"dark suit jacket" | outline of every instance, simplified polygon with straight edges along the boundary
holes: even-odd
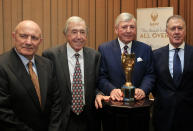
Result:
[[[62,93],[64,117],[64,128],[66,128],[68,123],[72,102],[71,85],[69,71],[67,56],[67,48],[65,43],[64,45],[58,46],[54,48],[50,49],[46,50],[48,51],[43,52],[43,55],[53,61],[56,72],[57,78],[57,83],[58,83]],[[87,116],[85,119],[88,121],[88,127],[92,129],[89,130],[93,130],[94,127],[91,122],[95,119],[93,115],[95,111],[94,103],[95,97],[96,86],[97,80],[99,63],[100,59],[100,54],[94,50],[90,48],[85,47],[83,48],[84,62],[84,79],[85,97],[85,101],[86,105],[84,107],[84,112],[86,112]]]
[[[193,130],[192,122],[193,120],[193,47],[189,45],[185,44],[184,55],[184,68],[182,77],[180,85],[180,87],[176,87],[170,74],[168,63],[169,59],[169,47],[168,45],[159,49],[155,50],[154,53],[155,72],[157,76],[156,85],[154,89],[155,102],[154,109],[154,120],[155,127],[157,131],[161,131],[190,130],[188,131]]]
[[[118,39],[108,42],[103,44],[99,46],[99,51],[101,54],[101,62],[99,70],[100,74],[99,75],[99,88],[107,95],[109,95],[112,90],[116,88],[121,88],[125,82],[125,74],[122,67],[121,58],[121,51],[120,46],[118,42]],[[137,41],[133,41],[131,51],[133,54],[134,52],[136,56],[136,60],[140,57],[143,61],[135,61],[134,69],[132,75],[132,83],[136,88],[140,88],[144,90],[146,94],[147,95],[150,91],[153,85],[155,80],[153,67],[152,56],[152,52],[151,47],[141,42]]]
[[[61,107],[59,106],[60,102],[59,91],[56,86],[53,71],[53,66],[49,60],[39,56],[35,56],[35,61],[37,69],[40,87],[42,103],[42,107],[40,107],[39,101],[34,87],[30,77],[18,55],[16,53],[14,49],[13,49],[8,52],[0,56],[0,129],[4,131],[9,131],[7,130],[14,131],[47,131],[48,129],[52,131],[57,131],[59,127],[60,123]]]

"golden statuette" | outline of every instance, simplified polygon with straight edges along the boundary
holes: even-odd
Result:
[[[133,54],[124,54],[123,52],[121,60],[123,69],[125,74],[126,79],[126,83],[122,86],[121,91],[122,89],[124,99],[122,100],[127,101],[134,101],[135,89],[135,88],[132,83],[131,81],[132,79],[132,73],[134,68],[135,60],[135,54],[131,53]]]

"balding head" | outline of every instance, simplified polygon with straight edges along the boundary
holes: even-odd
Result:
[[[21,21],[15,28],[14,32],[12,34],[14,41],[14,45],[18,53],[19,53],[28,59],[32,59],[35,53],[37,52],[39,44],[40,44],[42,39],[41,36],[41,30],[38,24],[37,25],[34,21],[28,20],[23,20],[25,21]]]
[[[40,28],[38,24],[31,20],[23,20],[25,21],[21,21],[15,28],[14,32],[17,33],[17,31],[23,28],[27,27],[27,28],[35,30],[36,33],[39,34],[40,34],[40,37],[42,33]]]

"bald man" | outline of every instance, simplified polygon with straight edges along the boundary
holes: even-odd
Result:
[[[58,131],[61,123],[60,117],[61,113],[60,99],[60,95],[55,81],[55,77],[52,64],[48,59],[42,57],[35,54],[42,40],[40,27],[34,22],[30,20],[26,20],[19,23],[12,34],[14,41],[14,46],[10,51],[6,52],[0,56],[0,130],[5,131]],[[29,63],[32,63],[30,68]]]

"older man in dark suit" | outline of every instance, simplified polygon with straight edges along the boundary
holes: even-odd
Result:
[[[104,43],[99,46],[99,51],[101,54],[101,63],[100,68],[99,83],[99,87],[106,95],[110,95],[113,100],[118,100],[118,101],[122,100],[122,93],[120,89],[123,85],[125,82],[125,74],[122,67],[121,58],[121,54],[126,51],[129,53],[135,53],[136,58],[135,61],[134,69],[132,79],[132,83],[136,88],[135,95],[135,99],[139,100],[142,99],[148,95],[153,85],[155,80],[152,59],[152,52],[151,47],[141,42],[137,41],[135,41],[136,35],[136,19],[131,14],[127,13],[121,13],[117,18],[115,22],[115,33],[117,34],[118,38],[109,42]]]
[[[100,54],[93,49],[86,47],[84,47],[87,39],[87,27],[85,21],[81,18],[77,16],[71,16],[66,22],[64,30],[64,34],[68,43],[61,45],[43,52],[43,55],[53,61],[57,76],[57,81],[62,92],[63,107],[64,131],[92,131],[97,130],[96,123],[96,110],[94,104],[96,93],[96,86],[97,82],[98,70],[100,59]],[[79,89],[79,93],[77,93],[77,88]],[[81,94],[78,96],[75,94]]]
[[[15,30],[12,35],[14,40],[14,48],[0,56],[0,130],[5,131],[59,131],[61,121],[60,117],[61,113],[60,98],[60,93],[57,87],[53,70],[53,66],[51,62],[47,59],[40,56],[35,55],[39,45],[42,40],[41,35],[41,31],[38,25],[34,22],[30,20],[26,20],[21,22],[16,26]]]
[[[186,25],[184,20],[181,16],[175,15],[168,18],[166,25],[166,31],[168,35],[170,41],[169,45],[156,50],[154,52],[155,70],[157,77],[156,85],[154,89],[155,102],[154,107],[154,123],[156,131],[175,131],[179,130],[183,131],[188,130],[193,130],[192,122],[193,120],[193,80],[192,82],[193,74],[193,47],[184,42],[186,34]]]
[[[121,87],[125,84],[126,80],[125,74],[122,66],[121,59],[121,54],[124,53],[131,54],[129,53],[134,53],[136,57],[131,81],[135,87],[135,99],[140,100],[148,96],[153,86],[155,79],[152,58],[153,53],[152,52],[151,47],[141,42],[135,40],[136,36],[136,20],[132,14],[128,13],[122,13],[115,19],[115,33],[117,34],[118,38],[109,42],[104,43],[99,46],[99,51],[101,54],[101,62],[99,70],[100,70],[99,79],[99,88],[105,95],[109,95],[112,100],[123,101],[123,95],[121,91]],[[132,122],[130,126],[129,124],[129,129],[134,130],[140,129],[138,128],[143,128],[143,130],[148,130],[149,112],[140,114],[132,115],[135,116],[130,118]],[[114,120],[113,114],[104,118],[109,125],[107,126],[103,124],[105,130],[115,130],[113,123],[117,120]],[[138,125],[139,121],[144,121],[144,129],[142,126]],[[137,125],[134,127],[132,126]]]

